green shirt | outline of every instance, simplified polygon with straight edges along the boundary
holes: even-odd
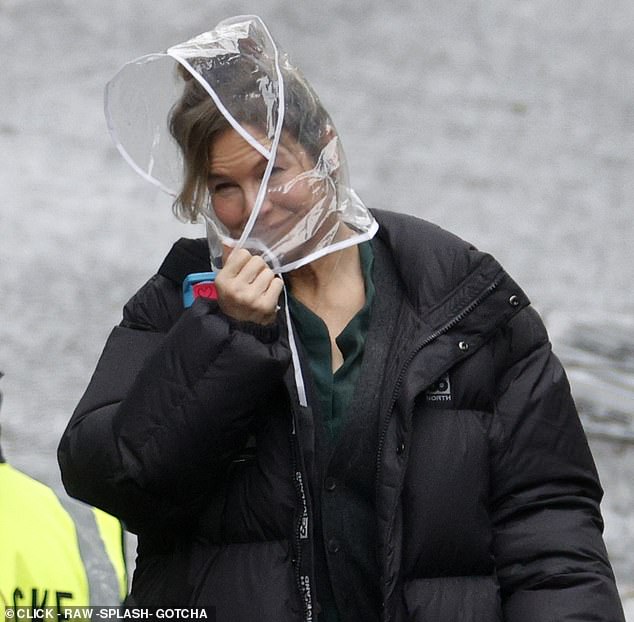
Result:
[[[300,340],[308,356],[310,370],[319,401],[321,419],[327,432],[327,438],[331,445],[335,445],[346,420],[346,411],[350,404],[359,375],[370,318],[370,311],[375,293],[374,285],[372,280],[373,252],[370,242],[365,242],[358,245],[365,286],[365,304],[335,339],[337,345],[343,356],[343,363],[333,375],[331,345],[328,330],[322,319],[291,295],[289,297],[289,309]]]
[[[365,344],[370,322],[370,312],[375,294],[375,289],[372,277],[374,257],[370,242],[364,242],[358,246],[361,266],[365,287],[365,304],[335,339],[337,345],[343,356],[343,363],[333,375],[331,345],[328,330],[324,321],[290,294],[289,299],[289,308],[299,338],[306,352],[313,381],[319,403],[320,418],[324,426],[327,455],[337,445],[348,417],[347,413],[351,405],[356,384],[360,374]],[[322,585],[320,599],[321,611],[318,617],[320,622],[339,622],[340,618],[330,585]]]

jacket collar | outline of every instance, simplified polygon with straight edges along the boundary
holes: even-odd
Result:
[[[414,217],[380,210],[372,210],[380,226],[377,237],[387,245],[391,252],[409,303],[415,313],[428,318],[431,324],[439,323],[468,300],[478,295],[479,291],[500,276],[502,269],[495,259],[454,235],[431,223]]]
[[[456,236],[429,222],[410,216],[382,210],[371,210],[379,225],[377,236],[389,248],[413,310],[426,313],[440,301],[444,299],[466,278],[479,270],[485,278],[502,269],[492,258]],[[180,285],[188,273],[210,271],[210,258],[208,245],[204,238],[194,239],[181,238],[173,246],[157,272]]]
[[[502,315],[494,321],[499,324],[511,311],[515,311],[529,303],[527,297],[503,270],[494,258],[454,235],[433,224],[415,217],[382,210],[371,210],[379,225],[377,237],[387,248],[392,256],[401,291],[405,294],[412,326],[417,327],[425,334],[440,330],[486,293],[491,284],[497,283],[498,295],[493,299],[499,301],[501,293],[509,299],[515,295],[515,308],[509,309],[503,304],[498,310]],[[159,274],[180,285],[187,275],[194,272],[204,272],[210,269],[209,249],[205,239],[182,239],[176,242],[159,269]],[[491,324],[491,305],[485,305],[488,312],[486,325]]]

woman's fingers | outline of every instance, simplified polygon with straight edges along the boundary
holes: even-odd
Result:
[[[261,296],[268,290],[272,282],[275,280],[276,276],[270,269],[267,268],[260,271],[250,283],[251,287],[250,289],[255,297]]]
[[[223,269],[226,276],[239,279],[246,284],[253,282],[262,271],[270,270],[264,260],[259,256],[253,256],[245,249],[240,248],[233,251]]]
[[[275,312],[277,311],[279,298],[284,288],[284,283],[282,278],[276,275],[271,281],[267,290],[262,295],[268,308],[272,308]]]
[[[244,266],[237,277],[244,281],[247,284],[253,283],[262,275],[269,275],[270,279],[274,274],[260,256],[252,256]]]
[[[242,269],[249,261],[253,256],[246,249],[240,248],[236,248],[229,253],[224,262],[222,270],[220,272],[225,274],[227,277],[232,278],[238,275]]]
[[[218,292],[218,302],[224,313],[240,321],[250,321],[262,324],[269,324],[275,320],[278,299],[283,287],[283,280],[274,274],[261,257],[252,255],[244,249],[235,249],[228,257],[224,267],[219,272],[216,279],[216,288]]]

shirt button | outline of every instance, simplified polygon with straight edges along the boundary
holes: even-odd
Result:
[[[333,538],[328,541],[328,551],[332,553],[336,553],[339,552],[340,548],[339,542],[335,539]]]
[[[337,485],[335,478],[331,477],[327,477],[325,480],[324,485],[326,490],[329,491],[333,491],[336,489]]]
[[[405,444],[406,443],[402,442],[398,444],[396,450],[397,454],[400,455],[404,453],[405,449]]]

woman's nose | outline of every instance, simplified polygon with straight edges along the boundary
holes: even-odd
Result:
[[[254,187],[249,187],[244,190],[244,207],[246,216],[249,217],[255,207],[257,200],[259,189],[259,185]],[[270,192],[265,189],[263,199],[259,214],[265,215],[272,210],[273,204],[270,198]]]

